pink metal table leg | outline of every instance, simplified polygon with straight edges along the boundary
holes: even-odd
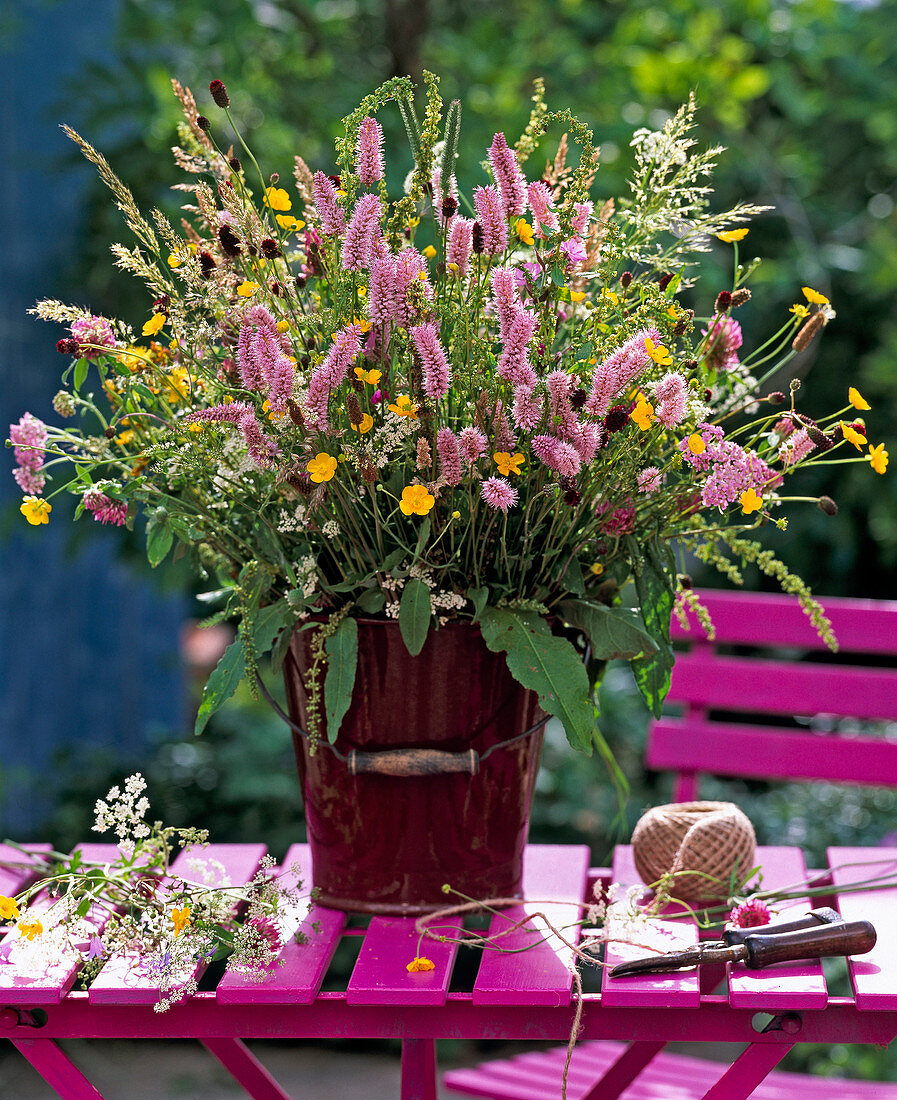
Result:
[[[703,1100],[746,1100],[789,1051],[794,1043],[770,1044],[755,1043],[748,1046],[719,1080],[705,1094]]]
[[[236,1038],[230,1039],[204,1039],[202,1043],[253,1100],[290,1100],[289,1094],[285,1092],[265,1067],[258,1061],[241,1040]]]
[[[419,1039],[403,1038],[402,1045],[401,1080],[401,1100],[437,1100],[435,1043],[434,1039]]]
[[[16,1039],[10,1041],[31,1064],[45,1081],[65,1100],[102,1100],[102,1095],[74,1065],[53,1041],[44,1039]]]
[[[589,1091],[581,1100],[616,1100],[660,1051],[666,1046],[665,1042],[633,1041]]]

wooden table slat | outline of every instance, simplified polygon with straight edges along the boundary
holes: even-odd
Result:
[[[761,970],[748,970],[741,964],[729,967],[729,1002],[733,1008],[751,1009],[772,1012],[790,1010],[824,1008],[829,1001],[821,961],[806,960],[788,964],[781,964]],[[807,873],[803,852],[797,847],[758,847],[754,863],[762,867],[764,890],[785,888],[806,881]],[[808,899],[797,899],[780,905],[773,919],[782,921],[796,918],[814,906]]]
[[[553,937],[541,943],[547,931],[543,922],[537,920],[534,924],[519,929],[498,941],[504,950],[484,950],[473,992],[473,1004],[516,1005],[561,1005],[569,1003],[572,986],[571,952]],[[523,896],[532,901],[504,910],[492,919],[488,933],[495,935],[526,915],[541,912],[574,943],[579,941],[582,910],[576,903],[583,902],[589,870],[589,849],[582,845],[531,845],[525,850]]]
[[[610,968],[622,962],[647,956],[650,952],[637,945],[615,943],[607,945],[606,962],[610,965],[605,969],[602,979],[602,1003],[608,1006],[686,1008],[696,1007],[700,1001],[699,977],[697,970],[657,975],[634,975],[617,978],[610,978]],[[646,943],[660,951],[684,950],[697,942],[697,929],[690,923],[669,921],[653,922],[645,929]],[[612,880],[622,892],[628,887],[640,883],[641,879],[635,867],[631,846],[619,846],[615,849],[612,871]]]
[[[846,920],[870,920],[877,931],[877,942],[871,952],[851,958],[848,963],[857,1008],[861,1010],[895,1010],[897,1006],[897,885],[874,891],[859,893],[842,892],[845,887],[868,878],[885,875],[893,877],[897,869],[897,851],[894,847],[875,849],[863,848],[833,847],[826,851],[837,896],[839,911]]]
[[[310,904],[306,901],[287,913],[281,927],[281,938],[285,945],[268,978],[263,982],[258,982],[227,972],[218,984],[216,994],[218,1002],[224,1004],[310,1004],[315,999],[347,921],[346,913]],[[282,864],[281,880],[286,887],[295,888],[298,879],[303,894],[310,892],[312,867],[310,850],[308,844],[296,844],[289,849]],[[298,930],[308,937],[308,943],[297,943],[293,938]]]
[[[58,1004],[74,983],[81,965],[80,952],[63,944],[56,945],[51,962],[36,960],[34,967],[29,967],[26,960],[15,960],[15,941],[21,938],[17,928],[12,928],[5,937],[4,944],[13,941],[12,958],[0,967],[0,992],[8,1003],[19,1003],[30,1007]],[[112,860],[118,856],[118,847],[112,844],[89,843],[77,846],[85,860],[98,861]],[[54,903],[45,894],[38,894],[28,912],[39,918]],[[100,934],[107,920],[105,913],[91,911],[84,921]],[[32,942],[39,943],[39,938]]]
[[[456,932],[462,928],[462,918],[451,918],[440,922],[440,928],[446,931],[452,942],[440,942],[425,938],[421,943],[413,918],[374,917],[367,931],[347,988],[346,1000],[349,1005],[399,1005],[440,1006],[445,1003],[458,946],[454,939]],[[431,971],[409,972],[406,966],[417,956],[425,957],[436,965]]]
[[[264,844],[242,844],[220,845],[211,844],[201,848],[185,849],[172,864],[172,878],[180,876],[189,880],[204,881],[208,877],[211,885],[243,886],[252,879],[266,850]],[[89,988],[90,1004],[105,1005],[132,1005],[153,1004],[158,998],[158,980],[146,969],[137,953],[111,958]],[[206,968],[206,963],[198,963],[192,975],[198,979]],[[223,869],[223,873],[215,864],[220,864]]]
[[[9,897],[15,895],[35,877],[34,872],[25,867],[6,867],[0,866],[0,894]],[[0,844],[0,863],[5,862],[23,863],[27,861],[27,856],[17,849],[5,844]],[[51,851],[51,845],[47,843],[24,844],[23,847],[42,852],[47,852]]]

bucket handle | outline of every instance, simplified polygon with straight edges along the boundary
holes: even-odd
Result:
[[[321,745],[329,749],[337,758],[346,763],[352,775],[365,773],[395,776],[417,776],[453,773],[477,774],[481,763],[493,752],[530,736],[542,728],[550,718],[546,715],[522,733],[492,745],[481,754],[472,749],[459,753],[427,749],[401,749],[370,753],[352,750],[347,754],[343,754],[327,741],[320,741]],[[294,732],[305,739],[310,740],[308,733],[292,720],[270,693],[260,676],[256,672],[256,681],[264,697],[275,711]]]

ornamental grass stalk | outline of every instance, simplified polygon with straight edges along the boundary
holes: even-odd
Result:
[[[156,211],[148,223],[100,153],[70,132],[112,190],[139,247],[114,246],[118,266],[146,283],[149,306],[140,329],[55,301],[41,301],[34,312],[64,328],[52,338],[71,360],[53,405],[65,423],[46,426],[27,413],[10,430],[26,522],[48,524],[54,495],[68,491],[100,522],[132,525],[138,511],[147,517],[147,556],[157,566],[177,541],[216,594],[217,616],[239,619],[240,634],[206,688],[198,729],[268,650],[281,662],[294,627],[322,617],[330,638],[362,615],[397,621],[410,650],[448,621],[476,622],[488,647],[505,651],[514,674],[564,723],[570,742],[588,753],[595,742],[594,680],[609,657],[629,659],[648,706],[659,712],[673,660],[668,628],[686,547],[735,577],[738,561],[754,560],[800,598],[831,643],[831,634],[805,586],[745,535],[762,522],[784,527],[791,478],[820,461],[856,461],[884,475],[889,457],[854,414],[869,407],[852,387],[841,410],[803,412],[813,386],[766,384],[835,317],[828,300],[809,286],[771,337],[731,319],[756,264],[739,265],[737,251],[759,206],[713,212],[709,181],[719,149],[701,150],[693,135],[695,105],[691,99],[660,130],[635,133],[630,193],[623,202],[602,198],[592,131],[568,112],[549,112],[538,87],[532,117],[516,147],[499,130],[489,148],[457,156],[461,106],[443,111],[436,78],[426,73],[426,104],[419,118],[408,78],[385,82],[345,119],[333,159],[310,167],[297,155],[293,186],[285,175],[265,175],[235,125],[224,84],[215,80],[203,125],[190,90],[174,86],[187,116],[175,154],[188,195],[183,234]],[[399,110],[415,162],[404,194],[389,194],[380,116]],[[732,286],[699,285],[703,256],[736,249]],[[326,681],[352,692],[351,647],[333,644],[321,662],[351,662]],[[539,142],[548,145],[545,175],[523,171]],[[580,147],[579,163],[566,164],[572,138]],[[344,713],[345,697],[320,709]],[[242,159],[224,153],[236,140]]]

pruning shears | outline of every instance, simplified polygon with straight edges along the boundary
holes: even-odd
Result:
[[[654,955],[621,963],[610,971],[611,978],[642,974],[674,972],[706,964],[742,962],[750,969],[758,969],[777,963],[807,959],[862,954],[871,950],[877,938],[873,925],[867,921],[844,922],[835,910],[828,908],[815,909],[792,921],[757,928],[724,930],[721,940],[707,942],[683,950]]]

